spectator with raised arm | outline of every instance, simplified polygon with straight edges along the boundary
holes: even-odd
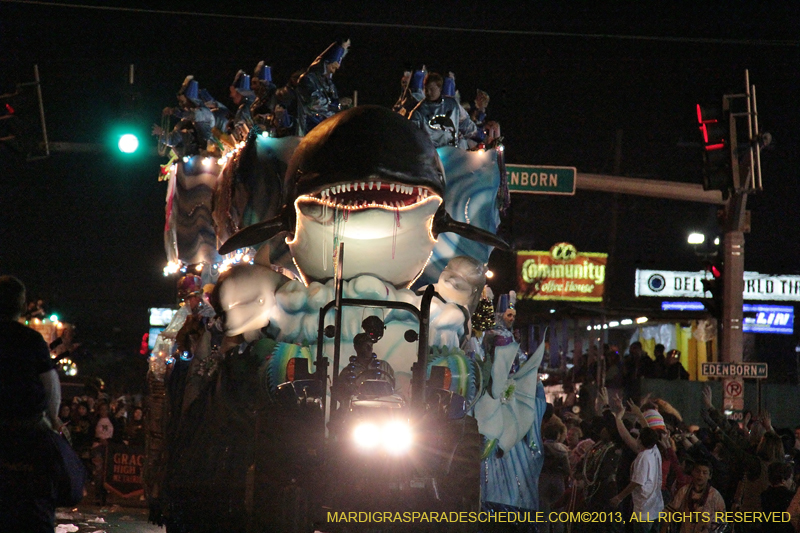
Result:
[[[639,533],[649,533],[655,530],[659,515],[664,507],[661,490],[662,481],[661,456],[656,446],[659,439],[655,430],[647,427],[641,429],[637,444],[640,450],[632,465],[630,481],[626,487],[610,500],[610,505],[615,509],[628,495],[632,495],[633,509],[639,520],[633,523],[633,531]],[[622,418],[617,416],[618,421]]]

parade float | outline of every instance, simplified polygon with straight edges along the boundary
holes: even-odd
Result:
[[[493,503],[523,509],[536,508],[536,481],[542,462],[539,425],[545,399],[537,375],[542,349],[527,359],[509,333],[484,356],[471,321],[486,283],[486,264],[493,247],[506,245],[496,234],[504,201],[502,145],[472,152],[449,146],[436,149],[424,133],[400,115],[376,106],[360,106],[329,117],[303,138],[271,136],[271,132],[254,125],[241,140],[201,154],[173,154],[161,173],[168,183],[165,241],[169,263],[165,273],[188,271],[195,289],[183,293],[185,304],[158,339],[150,359],[151,415],[145,478],[152,520],[172,531],[212,531],[220,529],[263,531],[334,530],[343,526],[325,522],[327,511],[479,511],[482,492],[500,494]],[[354,381],[353,341],[358,334],[370,336],[374,352],[369,373]],[[524,466],[527,488],[506,487]]]

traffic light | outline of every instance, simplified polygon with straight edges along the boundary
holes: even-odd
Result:
[[[141,109],[142,97],[134,84],[134,65],[129,65],[128,83],[120,92],[119,117],[112,131],[114,144],[120,153],[127,155],[137,154],[141,145],[141,141],[145,136],[142,131],[143,123]]]
[[[703,158],[704,162],[703,175],[703,186],[705,190],[721,190],[723,198],[727,198],[734,186],[731,166],[729,113],[727,109],[720,110],[716,108],[709,108],[697,103],[697,118],[703,146]]]
[[[13,106],[7,102],[3,102],[0,106],[0,121],[5,126],[6,122],[16,119],[15,112],[16,112]],[[3,127],[0,131],[0,142],[10,142],[16,139],[16,135],[11,130],[11,128],[7,127]]]
[[[15,92],[7,93],[0,95],[0,144],[11,149],[14,152],[21,155],[26,155],[32,148],[29,138],[26,134],[27,126],[26,122],[22,117],[28,115],[28,108],[24,105],[23,96],[18,87]],[[22,109],[27,113],[20,113]]]
[[[710,297],[705,303],[706,308],[716,319],[721,319],[723,307],[723,295],[724,269],[721,261],[708,263],[706,270],[706,279],[703,279],[702,282],[704,293],[710,293]]]
[[[125,133],[121,135],[117,145],[119,150],[124,153],[134,153],[138,149],[139,145],[139,141],[137,135],[134,133]]]

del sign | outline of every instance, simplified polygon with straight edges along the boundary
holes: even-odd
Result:
[[[689,271],[637,270],[635,292],[636,296],[671,298],[675,297],[702,298],[709,296],[704,292],[702,281],[710,276],[704,271],[693,272]],[[748,300],[771,301],[800,301],[800,276],[790,275],[770,275],[753,272],[744,272],[744,278],[743,299]]]

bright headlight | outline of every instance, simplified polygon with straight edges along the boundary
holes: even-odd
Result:
[[[400,454],[405,452],[410,448],[412,441],[412,435],[410,427],[407,423],[400,421],[394,421],[381,426],[367,422],[358,424],[353,431],[353,439],[356,445],[363,449],[374,449],[379,446],[393,454]]]
[[[389,422],[383,429],[383,443],[388,452],[397,454],[405,452],[410,448],[412,440],[412,436],[410,428],[407,423],[401,422]]]
[[[364,448],[375,448],[381,441],[381,432],[379,427],[371,423],[363,423],[356,426],[353,433],[354,440],[357,445]]]

